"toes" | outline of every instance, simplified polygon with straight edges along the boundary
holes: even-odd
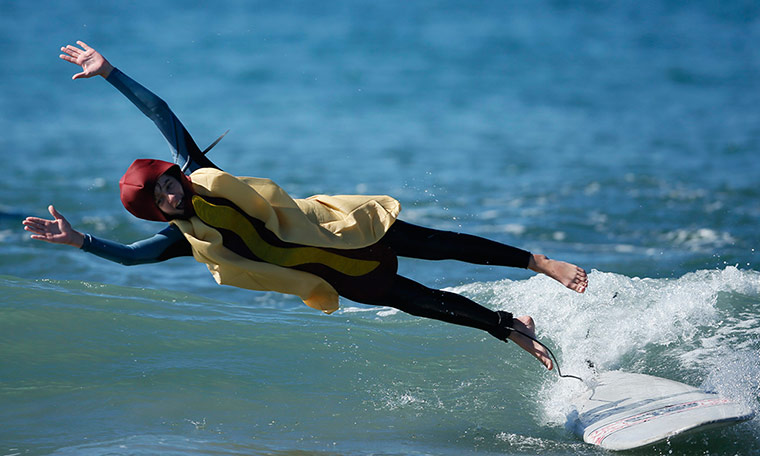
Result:
[[[548,355],[548,354],[542,351],[543,349],[539,350],[537,349],[536,357],[548,370],[552,370],[553,366],[552,360],[551,359]]]
[[[579,293],[584,293],[587,287],[587,283],[573,283],[569,288]]]

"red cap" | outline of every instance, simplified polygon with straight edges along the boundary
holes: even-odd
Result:
[[[154,188],[159,177],[164,174],[171,171],[171,175],[179,180],[185,192],[185,197],[189,198],[192,193],[192,187],[189,178],[182,173],[178,165],[160,160],[150,159],[138,159],[133,162],[119,182],[121,199],[124,206],[130,213],[139,218],[152,221],[168,221],[167,217],[158,207],[155,202]]]

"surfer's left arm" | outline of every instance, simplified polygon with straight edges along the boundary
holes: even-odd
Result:
[[[145,115],[152,120],[169,144],[174,162],[182,166],[188,162],[187,171],[191,172],[204,167],[219,168],[202,153],[189,133],[165,101],[112,65],[99,53],[82,41],[77,41],[82,49],[69,45],[60,49],[66,54],[61,54],[59,58],[81,66],[83,71],[73,76],[74,79],[102,76],[134,104]]]

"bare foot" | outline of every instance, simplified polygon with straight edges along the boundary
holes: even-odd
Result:
[[[550,259],[543,255],[537,255],[535,254],[530,257],[528,269],[544,274],[558,281],[568,288],[579,293],[584,293],[588,285],[588,277],[586,271],[576,265],[569,263]]]
[[[554,367],[551,359],[548,354],[547,350],[541,345],[516,331],[510,333],[509,339],[516,343],[520,347],[535,357],[550,370]],[[521,316],[513,319],[513,328],[535,338],[535,327],[533,319],[529,316]]]

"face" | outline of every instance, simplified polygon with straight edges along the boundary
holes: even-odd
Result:
[[[166,174],[162,174],[157,181],[154,190],[154,196],[156,204],[161,211],[168,216],[178,216],[183,214],[184,210],[183,197],[184,199],[184,191],[180,182],[175,178]]]

